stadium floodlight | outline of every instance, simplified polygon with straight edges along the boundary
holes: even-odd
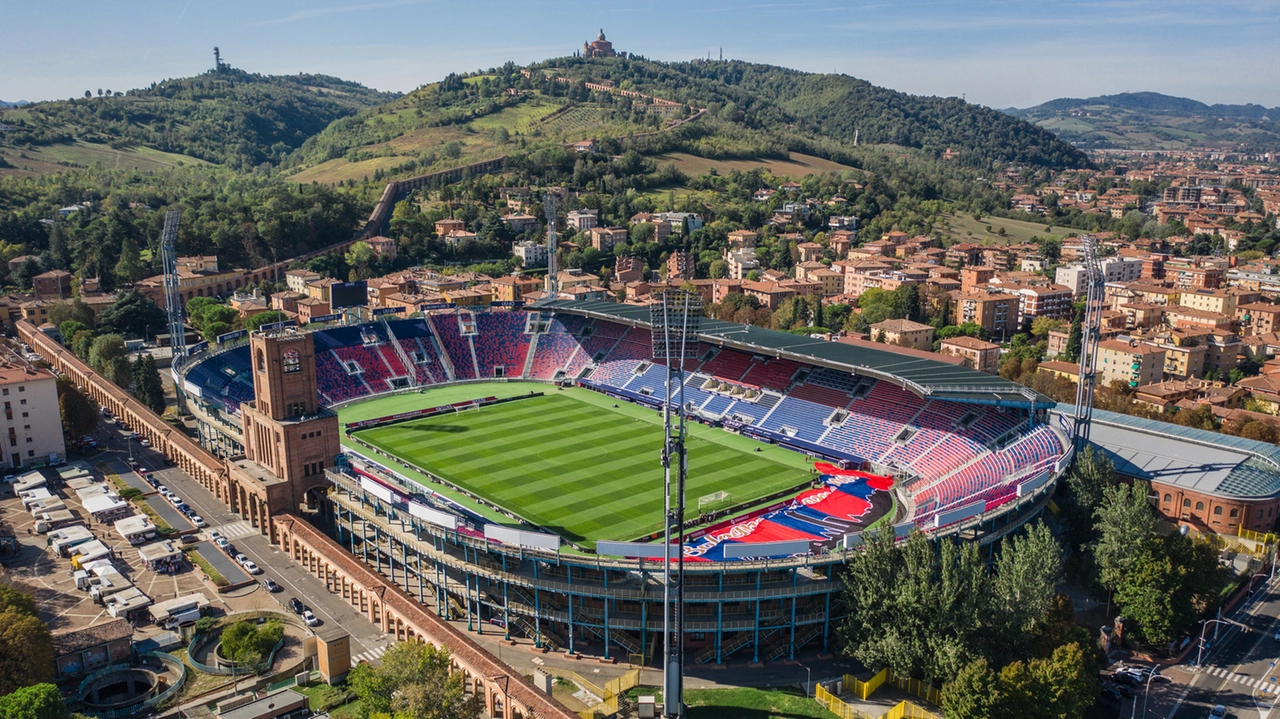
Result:
[[[683,719],[685,712],[683,701],[683,555],[685,500],[687,476],[686,422],[683,367],[685,359],[696,358],[701,314],[701,295],[683,290],[674,289],[662,292],[650,307],[653,359],[666,361],[668,372],[663,413],[665,443],[661,456],[664,478],[664,605],[663,628],[665,644],[664,655],[664,695],[663,716],[669,719]],[[672,488],[672,458],[676,460],[674,503]],[[676,415],[673,423],[672,410],[674,405]]]

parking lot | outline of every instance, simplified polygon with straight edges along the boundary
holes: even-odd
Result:
[[[242,584],[252,578],[232,559],[225,553],[208,541],[201,541],[195,545],[195,551],[232,585]]]

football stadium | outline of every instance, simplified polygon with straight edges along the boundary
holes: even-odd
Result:
[[[464,621],[475,632],[526,636],[543,646],[645,663],[661,652],[664,407],[669,368],[654,358],[648,307],[562,300],[533,307],[433,308],[407,319],[389,318],[310,331],[320,405],[339,419],[343,452],[325,473],[334,486],[314,510],[343,546],[441,615]],[[694,358],[684,360],[683,385],[671,389],[689,419],[685,567],[685,643],[694,662],[722,662],[731,656],[759,662],[795,657],[802,650],[827,651],[839,621],[840,565],[870,531],[905,536],[912,528],[989,545],[1040,513],[1070,457],[1070,443],[1049,399],[1011,382],[930,355],[867,343],[842,343],[703,318]],[[240,405],[255,399],[249,347],[242,336],[199,349],[177,371],[207,449],[232,459],[244,452]],[[615,553],[619,542],[656,545],[657,552]]]

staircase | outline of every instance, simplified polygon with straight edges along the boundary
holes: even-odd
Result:
[[[447,352],[443,350],[443,344],[440,340],[433,322],[432,323],[429,318],[425,320],[431,335],[433,347],[445,370],[448,382],[452,382],[456,380],[456,372],[451,360],[448,356]]]
[[[720,654],[723,658],[742,648],[751,644],[752,640],[752,632],[747,631],[739,633],[727,639],[722,641]],[[716,659],[716,648],[713,643],[699,651],[695,656],[695,660],[700,663],[707,663]]]
[[[421,384],[418,375],[418,370],[416,366],[404,351],[403,348],[391,329],[388,322],[384,319],[382,323],[391,344],[399,359],[410,374],[410,380],[412,384],[416,386]]]
[[[538,342],[540,335],[533,333],[530,337],[530,343],[521,375],[524,378],[528,378],[531,373]]]

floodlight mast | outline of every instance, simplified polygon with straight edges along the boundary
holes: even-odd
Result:
[[[683,688],[683,557],[685,498],[688,471],[687,460],[683,365],[685,358],[696,351],[701,305],[701,296],[681,290],[670,290],[661,293],[660,302],[651,308],[653,357],[667,361],[667,379],[663,405],[664,445],[661,458],[664,476],[664,611],[663,615],[664,651],[664,693],[663,716],[669,719],[684,719]],[[676,464],[674,502],[672,467],[673,457]],[[677,401],[674,425],[672,415],[672,399]]]
[[[1080,237],[1084,257],[1085,279],[1087,284],[1085,296],[1086,304],[1082,324],[1079,371],[1073,429],[1073,443],[1078,452],[1089,443],[1095,388],[1097,355],[1101,338],[1101,321],[1105,297],[1105,276],[1099,258],[1096,237],[1087,234]]]
[[[556,195],[546,192],[544,196],[544,206],[547,223],[547,248],[548,252],[547,265],[548,271],[546,285],[546,290],[551,300],[559,300],[558,264],[557,247],[558,236],[556,227],[557,207]]]

